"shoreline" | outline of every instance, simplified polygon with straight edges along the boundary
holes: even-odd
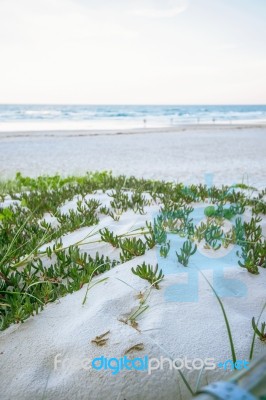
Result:
[[[35,130],[19,131],[21,130],[13,131],[0,131],[0,141],[2,138],[15,137],[59,137],[61,136],[66,137],[98,136],[105,135],[128,135],[141,134],[162,133],[166,133],[190,131],[212,131],[216,130],[218,131],[225,130],[223,131],[246,129],[266,129],[266,124],[240,124],[187,124],[170,127],[144,128],[118,129],[94,129],[52,130]]]

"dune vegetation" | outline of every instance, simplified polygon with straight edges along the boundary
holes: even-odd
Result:
[[[98,275],[136,257],[144,255],[147,250],[157,247],[162,258],[167,258],[171,247],[169,233],[178,235],[186,239],[182,246],[176,253],[176,263],[188,268],[190,259],[197,250],[197,245],[202,242],[206,250],[217,251],[222,247],[226,248],[231,244],[236,244],[239,265],[247,270],[247,273],[259,274],[260,268],[266,268],[266,244],[260,223],[266,212],[265,191],[258,191],[243,184],[221,188],[193,185],[187,187],[182,184],[140,179],[123,176],[115,176],[107,172],[100,173],[96,172],[80,177],[45,176],[34,179],[17,174],[15,180],[1,181],[0,190],[0,296],[1,329],[7,328],[10,324],[22,322],[41,311],[46,304],[80,289]],[[99,221],[108,216],[117,224],[123,213],[129,210],[145,215],[145,207],[158,206],[158,212],[152,222],[148,222],[143,226],[117,236],[107,227],[98,227]],[[117,256],[112,259],[98,252],[92,255],[82,250],[83,241],[67,246],[63,245],[62,239],[65,235],[85,227],[91,227],[91,232],[86,237],[85,243],[104,242],[118,250]],[[157,266],[146,265],[145,262],[131,271],[157,288],[164,276]],[[197,225],[193,223],[192,214],[196,203],[204,203],[206,220]],[[99,193],[108,195],[109,205],[103,204],[96,198]],[[61,209],[63,205],[75,199],[75,206],[66,212]],[[243,222],[241,216],[247,209],[250,210],[250,220]],[[222,228],[226,220],[231,220],[231,227],[228,231]]]

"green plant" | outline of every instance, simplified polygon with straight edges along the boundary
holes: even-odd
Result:
[[[154,269],[150,264],[147,265],[144,261],[142,264],[137,266],[135,270],[134,268],[131,269],[133,273],[143,279],[147,280],[151,285],[157,289],[159,289],[159,282],[163,280],[164,276],[161,269],[158,273],[158,265],[157,263]]]
[[[108,230],[110,229],[105,228],[102,230],[100,230],[100,233],[102,241],[109,243],[114,247],[117,248],[119,247],[119,238],[118,236],[113,234],[114,233]]]
[[[205,237],[205,233],[207,229],[207,224],[203,222],[202,221],[200,225],[195,227],[194,235],[194,239],[195,239],[199,242],[201,242]]]
[[[141,302],[140,303],[136,310],[135,310],[131,313],[127,319],[126,323],[130,322],[131,326],[135,328],[137,328],[138,324],[137,322],[137,318],[146,311],[149,307],[150,306]]]
[[[194,249],[192,243],[190,240],[184,242],[182,248],[181,247],[181,252],[179,255],[177,251],[176,254],[179,262],[180,263],[184,266],[187,267],[189,262],[190,257],[195,253],[197,249],[197,245],[194,246]]]
[[[158,216],[156,220],[155,218],[154,221],[153,225],[149,223],[146,222],[146,226],[149,232],[150,236],[144,235],[145,239],[146,239],[146,243],[149,248],[150,249],[154,248],[157,244],[161,245],[165,243],[167,239],[167,235],[164,228],[162,224],[162,219],[161,221],[160,216]]]
[[[146,244],[150,250],[151,249],[154,248],[156,244],[156,241],[155,232],[151,224],[146,222],[146,226],[149,232],[149,236],[148,237],[145,233],[144,237],[146,241]]]
[[[129,314],[127,318],[123,318],[119,320],[125,324],[129,324],[134,328],[139,331],[137,318],[146,311],[149,307],[148,303],[147,305],[146,303],[151,292],[152,287],[153,285],[147,289],[143,292],[138,292],[133,286],[122,280],[118,278],[115,278],[134,290],[137,294],[137,298],[139,299],[139,303],[137,307]]]
[[[120,220],[121,214],[121,212],[119,215],[118,211],[116,214],[113,212],[109,210],[108,213],[108,214],[114,221],[118,222]]]
[[[218,226],[214,224],[208,224],[206,229],[204,233],[205,243],[205,248],[213,248],[211,249],[216,250],[220,249],[221,245],[222,245],[222,241],[224,234],[223,230]]]
[[[170,249],[170,244],[169,240],[166,244],[162,244],[160,248],[160,256],[164,258],[166,258],[168,256]]]
[[[242,219],[238,217],[237,219],[236,217],[234,229],[235,235],[235,240],[236,244],[240,244],[244,243],[245,239],[245,231],[244,226],[241,220]]]
[[[161,216],[159,216],[163,227],[172,233],[176,233],[183,237],[187,235],[192,235],[194,231],[194,226],[191,218],[189,218],[190,214],[192,213],[194,209],[184,204],[179,201],[179,203],[168,202],[161,211]]]
[[[253,316],[252,321],[252,327],[254,331],[254,333],[258,336],[261,341],[266,342],[266,332],[265,327],[266,329],[266,324],[265,322],[261,323],[261,329],[259,329],[255,321],[255,319]]]
[[[58,249],[55,244],[53,249],[48,248],[46,253],[53,254],[54,262],[48,267],[44,266],[41,258],[27,262],[23,268],[19,270],[13,268],[7,264],[0,266],[0,294],[1,300],[0,309],[3,321],[3,329],[13,322],[22,322],[31,315],[33,315],[43,309],[44,305],[55,300],[60,297],[79,289],[85,284],[89,282],[88,290],[96,284],[101,282],[101,280],[90,285],[91,278],[115,266],[116,262],[112,262],[97,253],[95,259],[86,253],[81,253],[78,247],[71,247],[68,249]]]
[[[160,219],[160,215],[156,218],[158,219],[154,219],[154,223],[153,227],[155,242],[160,245],[165,244],[167,239],[167,234],[163,225],[163,221],[164,220]]]
[[[125,193],[121,190],[118,189],[118,190],[112,192],[112,194],[108,195],[114,199],[110,201],[110,203],[111,207],[118,213],[125,211],[130,207],[130,201],[127,193]]]
[[[250,360],[252,360],[254,351],[255,344],[256,332],[254,331],[252,340],[251,345],[249,357]],[[261,317],[266,307],[266,302],[265,302],[260,312],[259,316],[257,320],[256,327],[259,324]]]
[[[120,239],[119,243],[119,247],[120,247],[122,252],[120,255],[121,262],[125,262],[135,257],[145,254],[146,248],[146,244],[140,239],[138,239],[135,237],[132,238]]]
[[[264,214],[265,216],[266,212],[266,202],[262,200],[260,201],[256,200],[258,201],[253,202],[253,206],[252,210],[253,214]]]
[[[82,304],[83,306],[86,303],[89,290],[90,290],[95,286],[107,280],[108,280],[108,278],[104,278],[94,282],[95,283],[91,284],[92,279],[98,269],[104,265],[104,264],[95,268],[93,272],[91,273],[87,287],[86,291]]]
[[[243,234],[244,238],[240,241],[241,245],[241,254],[238,250],[237,255],[243,260],[239,260],[238,263],[241,267],[246,268],[250,273],[255,274],[259,274],[259,267],[266,268],[266,243],[262,236],[262,229],[259,223],[261,222],[261,218],[257,217],[252,217],[250,223],[244,222],[243,227],[244,232]]]
[[[217,207],[213,206],[207,206],[204,211],[205,216],[212,218],[224,218],[230,220],[235,216],[239,214],[243,214],[245,210],[245,208],[244,204],[234,204],[227,207],[226,208],[223,202],[219,203]]]
[[[61,226],[61,234],[67,232],[71,232],[84,226],[89,226],[96,225],[99,221],[99,220],[96,214],[96,211],[99,205],[99,202],[95,202],[95,200],[91,200],[89,201],[85,201],[86,206],[83,205],[81,201],[77,201],[77,211],[71,210],[66,214],[62,214],[59,212],[57,212],[57,218]]]
[[[149,205],[149,201],[144,198],[146,197],[143,196],[141,191],[135,191],[132,193],[131,200],[131,208],[132,208],[134,212],[138,212],[143,215],[145,213],[144,211],[144,207],[148,205]]]
[[[231,243],[239,245],[239,264],[251,272],[258,273],[261,267],[266,267],[266,246],[258,213],[265,213],[265,190],[256,193],[256,198],[232,187],[211,188],[201,185],[186,186],[181,183],[166,182],[122,176],[114,176],[109,172],[96,172],[77,177],[43,176],[35,178],[26,177],[18,173],[15,179],[0,183],[0,199],[4,204],[0,208],[0,312],[3,329],[16,322],[22,322],[31,315],[40,312],[47,303],[80,289],[87,284],[89,291],[95,281],[91,279],[116,266],[119,262],[98,253],[93,257],[81,250],[83,245],[105,241],[116,247],[121,248],[120,262],[124,262],[140,255],[144,255],[146,250],[159,246],[161,256],[166,257],[170,250],[170,243],[166,241],[168,232],[187,238],[184,240],[205,240],[207,246],[217,249],[221,244],[226,247]],[[152,223],[147,223],[146,228],[117,236],[106,228],[100,231],[101,239],[92,238],[100,232],[95,227],[73,246],[63,247],[63,236],[80,228],[95,225],[99,222],[99,214],[108,215],[117,222],[124,211],[129,210],[143,214],[144,208],[152,203],[156,204],[161,210]],[[202,202],[206,200],[214,205],[205,212],[211,212],[205,224],[194,227],[192,202]],[[110,208],[89,197],[102,192],[109,193],[111,204]],[[243,222],[237,217],[247,205],[252,209],[253,216],[250,222]],[[223,219],[236,216],[232,229],[228,232],[222,234]],[[64,205],[71,201],[74,208],[68,212],[62,211]],[[7,196],[17,202],[7,208],[5,201]],[[57,222],[53,225],[46,221],[47,213]],[[159,274],[157,270],[157,276],[151,279],[154,286]],[[144,235],[145,240],[137,238],[136,235]],[[190,258],[183,253],[184,262]]]

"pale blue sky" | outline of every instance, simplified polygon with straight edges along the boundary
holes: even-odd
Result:
[[[266,104],[266,0],[77,0],[0,0],[0,103],[42,103],[145,104]]]

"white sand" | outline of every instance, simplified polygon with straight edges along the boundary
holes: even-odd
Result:
[[[213,175],[213,183],[217,185],[238,183],[243,181],[256,186],[265,186],[266,178],[266,126],[189,126],[170,129],[135,130],[120,132],[119,136],[117,131],[65,132],[44,132],[0,133],[0,177],[12,177],[18,171],[31,176],[43,174],[82,174],[90,170],[111,170],[116,174],[134,175],[140,177],[180,181],[188,183],[205,182],[208,173]]]
[[[147,282],[132,274],[131,269],[144,260],[154,265],[159,259],[155,249],[100,276],[95,279],[109,278],[106,282],[96,285],[89,291],[86,304],[82,306],[86,287],[47,306],[43,312],[20,325],[14,325],[0,334],[1,390],[1,400],[34,400],[45,399],[49,400],[82,399],[99,400],[107,398],[111,400],[167,400],[188,399],[190,396],[177,371],[167,369],[154,371],[150,376],[145,372],[124,371],[115,376],[109,371],[82,370],[79,364],[82,360],[101,356],[122,358],[129,348],[140,343],[144,343],[144,350],[131,352],[132,357],[165,357],[182,358],[186,356],[191,359],[208,357],[223,362],[231,358],[229,343],[224,320],[216,298],[202,276],[199,273],[198,301],[188,302],[168,301],[169,289],[173,294],[180,283],[186,283],[191,270],[195,271],[199,265],[196,256],[187,269],[175,262],[174,267],[178,273],[167,274],[160,286],[160,290],[153,289],[147,303],[149,307],[139,318],[139,331],[119,320],[129,314],[140,303],[135,294],[148,288]],[[249,351],[253,333],[251,326],[251,319],[258,316],[265,301],[266,285],[266,270],[260,269],[260,275],[255,276],[234,264],[230,257],[218,259],[217,267],[226,278],[237,280],[238,285],[229,286],[229,296],[222,298],[231,325],[236,352],[238,359],[248,359]],[[107,217],[101,219],[100,226],[107,226],[116,233],[122,233],[144,225],[146,220],[151,220],[159,206],[146,207],[147,215],[135,214],[131,211],[124,214],[118,223]],[[110,245],[101,243],[96,246],[88,243],[81,248],[92,253],[98,251],[114,258],[117,254]],[[84,228],[65,237],[64,244],[69,245],[88,236],[92,228]],[[214,379],[228,378],[230,373],[217,368],[203,374],[203,384]],[[99,347],[90,340],[110,330],[109,339],[105,347]],[[54,357],[60,353],[61,359],[70,358],[70,367],[54,369]],[[194,388],[199,371],[183,371]],[[255,355],[265,352],[265,346],[256,338]],[[207,264],[203,272],[213,284],[214,270],[208,268]],[[239,297],[239,284],[245,284],[247,291],[244,297]],[[64,206],[64,210],[75,207],[76,202],[72,201]],[[101,201],[108,202],[108,198],[98,195]],[[135,290],[120,281],[122,280],[130,284]],[[79,363],[77,368],[74,364],[75,360]],[[261,320],[266,318],[265,312]]]

